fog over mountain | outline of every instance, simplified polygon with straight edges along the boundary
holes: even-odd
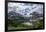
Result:
[[[35,15],[37,17],[35,18],[42,16],[43,16],[43,5],[41,4],[37,4],[25,3],[13,3],[9,2],[8,5],[8,17],[9,17],[13,18],[17,16],[26,17],[24,18],[28,17],[28,18],[32,17],[32,15]],[[34,12],[35,12],[35,13],[34,14]],[[33,16],[33,17],[34,17],[34,16]]]

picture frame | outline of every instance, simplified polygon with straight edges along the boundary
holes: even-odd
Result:
[[[45,29],[44,24],[45,26],[45,20],[44,22],[45,18],[45,3],[43,2],[36,2],[24,1],[11,1],[5,0],[5,31],[20,31],[31,30],[40,30]],[[43,19],[42,22],[43,20],[42,24],[43,22],[43,28],[39,28],[27,29],[18,29],[8,30],[8,4],[9,2],[13,3],[21,3],[19,4],[24,3],[25,5],[25,2],[27,6],[27,2],[30,6],[30,2],[32,4],[37,4],[41,5],[42,3],[43,7],[42,9],[44,10],[42,12],[44,13],[42,14],[43,16],[42,15]],[[18,5],[18,6],[19,6],[20,5]],[[11,6],[11,8],[12,8],[12,7]],[[27,26],[27,28],[28,28],[28,27]],[[16,5],[17,5],[17,4],[16,4]]]

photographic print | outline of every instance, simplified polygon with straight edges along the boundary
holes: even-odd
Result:
[[[30,30],[31,28],[31,30],[36,29],[43,29],[44,27],[44,20],[43,22],[44,18],[42,17],[44,17],[43,13],[44,15],[43,10],[44,12],[43,8],[43,4],[30,3],[26,3],[22,2],[24,3],[16,2],[8,2],[8,30],[20,30],[24,29],[22,30],[26,29]]]

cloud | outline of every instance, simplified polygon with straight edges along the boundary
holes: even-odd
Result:
[[[43,11],[43,5],[39,4],[33,4],[33,5],[29,3],[30,4],[22,3],[15,3],[9,2],[8,5],[8,14],[11,10],[12,11],[16,12],[25,16],[29,16],[27,17],[31,16],[28,14],[35,12],[33,11],[40,13],[44,12]],[[27,13],[26,14],[26,15],[23,14]],[[31,7],[31,5],[32,5],[32,6]]]

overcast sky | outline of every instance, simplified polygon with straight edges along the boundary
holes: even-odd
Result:
[[[42,13],[43,13],[43,5],[41,4],[37,4],[25,3],[15,3],[9,2],[8,5],[8,13],[11,11],[13,11],[23,15],[26,13],[25,17],[26,16],[31,16],[29,14],[35,11],[35,12]]]

